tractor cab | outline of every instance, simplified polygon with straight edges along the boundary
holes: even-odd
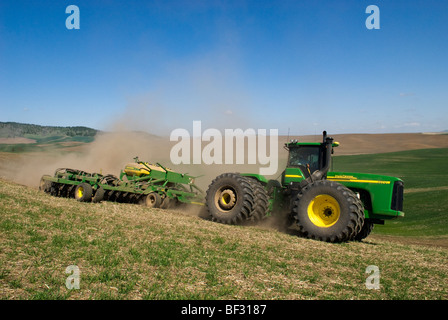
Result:
[[[287,166],[282,176],[282,186],[288,185],[292,182],[300,182],[305,179],[315,178],[315,180],[324,178],[331,163],[331,155],[333,152],[333,148],[340,144],[336,142],[333,142],[333,138],[327,137],[326,132],[323,132],[323,143],[315,142],[299,142],[296,140],[291,140],[289,143],[285,143],[285,149],[289,152],[288,157]]]

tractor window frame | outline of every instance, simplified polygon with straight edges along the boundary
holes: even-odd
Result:
[[[310,171],[313,172],[316,170],[320,170],[325,164],[323,163],[325,160],[323,149],[321,145],[299,145],[297,146],[290,146],[289,151],[287,165],[289,167],[295,167],[299,168],[301,166],[306,167],[306,163],[299,163],[298,160],[292,161],[293,155],[298,159],[298,150],[302,151],[301,153],[307,150],[310,152],[307,152],[308,156],[317,155],[317,161],[309,162],[310,167]]]

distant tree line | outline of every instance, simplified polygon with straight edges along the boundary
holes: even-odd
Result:
[[[55,126],[44,126],[32,124],[27,124],[12,122],[0,122],[0,137],[6,138],[23,137],[26,135],[51,136],[68,136],[72,137],[76,136],[91,137],[95,136],[98,130],[82,126],[65,127]]]

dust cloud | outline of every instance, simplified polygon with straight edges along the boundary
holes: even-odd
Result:
[[[199,67],[200,72],[196,70],[193,75],[187,73],[187,78],[192,81],[178,81],[173,84],[163,84],[149,93],[130,97],[124,110],[105,119],[104,130],[96,135],[94,141],[86,144],[61,146],[42,146],[42,152],[34,152],[14,154],[0,153],[0,177],[33,187],[37,187],[42,175],[53,175],[57,168],[69,168],[98,173],[119,175],[121,170],[137,156],[142,161],[161,164],[175,171],[197,177],[196,184],[204,191],[216,176],[225,172],[259,172],[259,165],[235,165],[227,164],[219,165],[189,164],[173,165],[170,159],[170,150],[178,141],[170,141],[170,133],[177,128],[184,128],[192,135],[193,121],[202,120],[202,132],[210,128],[218,129],[224,136],[224,129],[257,129],[252,122],[245,120],[256,118],[238,100],[247,101],[242,93],[228,85],[229,81],[220,82],[220,72],[210,73]],[[179,107],[179,102],[170,98],[172,92],[180,91],[184,83],[189,83],[189,89],[202,98],[194,100],[184,107]],[[202,148],[210,142],[202,141]],[[242,150],[245,155],[247,160],[247,150]],[[283,166],[279,161],[279,167]]]
[[[165,154],[169,156],[169,147],[164,139],[141,132],[104,132],[98,134],[93,142],[81,146],[49,149],[45,147],[45,151],[19,154],[3,154],[0,166],[0,177],[33,187],[38,187],[41,176],[45,174],[52,175],[57,168],[69,168],[82,170],[88,172],[119,175],[120,171],[128,163],[134,162],[133,158],[138,155],[141,160],[153,162],[166,162]]]
[[[32,187],[38,187],[42,175],[53,175],[55,170],[59,168],[68,168],[81,170],[92,173],[111,174],[118,176],[126,164],[134,162],[133,158],[138,156],[140,160],[152,163],[159,163],[177,172],[184,173],[196,177],[196,184],[204,191],[215,177],[224,172],[259,172],[259,165],[245,164],[238,165],[234,164],[213,164],[209,165],[201,164],[185,164],[173,165],[170,159],[170,151],[177,141],[170,141],[169,137],[162,137],[144,132],[120,131],[102,132],[97,135],[93,142],[79,146],[70,146],[51,149],[44,147],[42,152],[34,152],[14,154],[10,153],[0,153],[0,177],[9,180]],[[210,142],[202,142],[203,147]],[[243,151],[247,158],[247,150]],[[279,167],[283,166],[279,162]]]
[[[170,141],[169,137],[162,137],[144,132],[119,131],[102,132],[97,135],[92,143],[51,149],[47,146],[43,147],[42,152],[32,152],[19,154],[9,153],[0,153],[0,178],[9,180],[35,188],[39,186],[40,179],[44,175],[53,176],[56,169],[61,168],[68,168],[81,170],[92,173],[111,174],[118,176],[126,164],[134,162],[133,158],[138,156],[141,161],[146,161],[154,164],[159,163],[177,172],[184,173],[194,176],[196,185],[205,192],[214,178],[223,172],[251,172],[258,173],[259,165],[225,165],[185,164],[173,165],[170,159],[170,151],[177,141]],[[183,205],[173,209],[183,214],[198,217],[204,219],[208,218],[204,206],[192,205]],[[126,129],[126,127],[115,126],[117,130]],[[264,227],[271,227],[265,223]],[[209,142],[203,142],[203,146]]]

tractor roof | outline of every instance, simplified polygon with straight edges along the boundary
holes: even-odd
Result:
[[[285,146],[289,148],[291,147],[302,146],[320,146],[324,143],[316,142],[298,142],[298,140],[292,140],[288,143],[285,143]],[[339,146],[339,142],[335,142],[331,145],[334,147],[335,147]]]

